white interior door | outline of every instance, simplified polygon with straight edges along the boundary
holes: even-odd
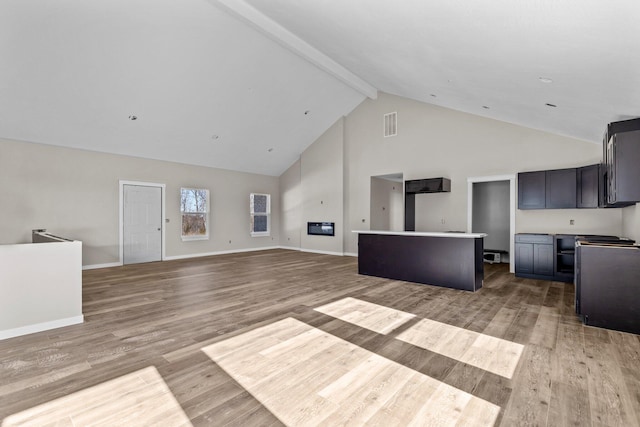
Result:
[[[162,256],[162,187],[135,185],[123,185],[123,263],[127,264],[160,261]]]

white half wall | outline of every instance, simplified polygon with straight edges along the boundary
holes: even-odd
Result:
[[[82,242],[74,241],[72,242],[40,243],[31,243],[12,245],[0,245],[0,340],[26,334],[82,322]]]

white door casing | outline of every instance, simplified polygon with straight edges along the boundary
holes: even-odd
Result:
[[[158,261],[162,261],[162,223],[163,219],[162,210],[162,188],[157,186],[136,185],[124,184],[123,189],[123,219],[122,223],[123,233],[122,246],[123,264],[128,264]]]
[[[510,251],[509,253],[510,269],[511,274],[515,272],[515,252],[514,239],[516,226],[515,222],[516,210],[516,175],[498,175],[500,176],[468,177],[467,180],[468,185],[467,192],[468,197],[467,204],[467,232],[471,234],[473,227],[472,228],[473,210],[473,184],[480,182],[505,181],[509,181],[510,185],[510,228],[509,234],[510,236]]]

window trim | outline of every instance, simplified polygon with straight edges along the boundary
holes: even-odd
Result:
[[[182,210],[182,206],[180,206],[180,214],[181,222],[180,226],[181,232],[181,241],[188,241],[209,240],[210,238],[210,194],[210,190],[205,188],[185,187],[180,187],[180,204],[182,201],[182,190],[202,190],[206,191],[206,196],[205,211],[189,211],[185,212]],[[182,221],[184,214],[204,214],[205,219],[206,235],[190,236],[186,236],[182,234]]]
[[[250,193],[250,233],[251,237],[267,237],[271,236],[271,195],[264,193]],[[260,196],[266,196],[267,200],[267,204],[266,213],[258,212],[259,213],[254,212],[253,207],[253,199],[255,195]],[[265,216],[267,219],[267,231],[261,232],[263,231],[257,232],[253,231],[253,226],[254,222],[253,219],[256,216]]]

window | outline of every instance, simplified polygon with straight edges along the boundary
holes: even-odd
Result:
[[[258,194],[252,193],[250,196],[250,207],[251,221],[250,228],[251,236],[270,236],[270,194]]]
[[[182,240],[203,240],[209,238],[208,216],[209,208],[209,190],[205,189],[181,188],[181,204],[182,226]]]

